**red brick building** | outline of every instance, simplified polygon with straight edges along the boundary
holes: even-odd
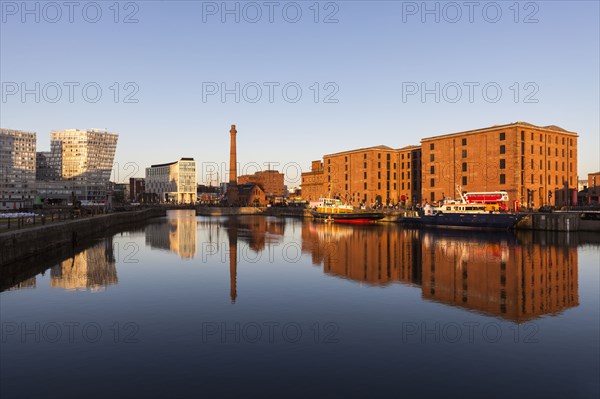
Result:
[[[422,150],[422,192],[424,200],[434,201],[449,197],[456,197],[456,188],[460,185],[462,192],[475,191],[506,191],[511,201],[519,201],[523,206],[538,207],[544,205],[572,205],[576,203],[577,178],[577,133],[568,131],[556,126],[546,126],[542,127],[523,122],[508,124],[426,138],[421,140]]]
[[[251,175],[240,175],[237,180],[239,185],[250,183],[254,183],[260,185],[266,196],[268,201],[271,201],[279,197],[284,197],[285,190],[284,183],[284,174],[274,170],[258,171]]]

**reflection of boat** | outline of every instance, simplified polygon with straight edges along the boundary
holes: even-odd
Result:
[[[386,216],[381,212],[361,211],[357,211],[351,206],[342,204],[341,200],[338,199],[322,198],[314,211],[310,211],[314,218],[326,221],[332,221],[338,223],[365,224],[373,223],[380,219],[384,218]]]
[[[469,203],[458,189],[460,200],[445,200],[440,206],[434,206],[430,204],[426,204],[423,208],[418,217],[407,217],[400,219],[401,222],[413,225],[440,227],[465,228],[496,229],[508,229],[512,228],[525,216],[524,214],[490,211],[486,203]]]

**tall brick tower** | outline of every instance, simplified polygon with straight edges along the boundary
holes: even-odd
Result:
[[[237,135],[236,125],[231,125],[230,134],[230,163],[229,180],[229,184],[227,192],[227,201],[229,206],[237,205],[239,197],[238,193],[237,180],[237,164],[236,141],[236,133]]]

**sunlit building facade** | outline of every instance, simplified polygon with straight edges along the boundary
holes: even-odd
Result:
[[[69,199],[73,193],[77,200],[103,202],[107,200],[107,189],[112,169],[118,138],[117,134],[98,129],[82,130],[72,129],[51,132],[51,153],[38,153],[40,164],[37,173],[39,194],[42,199]]]
[[[197,196],[197,166],[196,161],[192,158],[182,158],[178,161],[164,164],[156,164],[146,169],[145,186],[146,193],[151,193],[156,194],[159,202],[164,203],[195,203]]]
[[[0,129],[0,209],[18,209],[32,206],[36,193],[35,181],[36,171],[36,133],[16,130],[4,129]]]

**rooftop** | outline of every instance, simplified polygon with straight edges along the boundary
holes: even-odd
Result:
[[[494,125],[489,127],[472,130],[465,131],[452,133],[424,138],[420,142],[437,139],[464,135],[469,134],[475,134],[484,132],[488,131],[497,130],[504,128],[509,128],[518,126],[522,126],[528,128],[532,128],[542,130],[548,130],[571,135],[578,137],[578,134],[574,132],[568,131],[560,127],[555,125],[541,126],[537,126],[530,123],[524,122],[513,122],[513,123],[501,125]]]

